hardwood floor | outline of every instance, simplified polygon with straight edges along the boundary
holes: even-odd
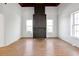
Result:
[[[74,56],[77,55],[75,56],[79,55],[79,48],[74,47],[67,43],[62,40],[58,39],[21,39],[16,42],[6,47],[0,48],[0,55],[3,56]]]

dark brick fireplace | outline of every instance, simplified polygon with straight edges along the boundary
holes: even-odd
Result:
[[[34,6],[34,12],[35,12],[33,16],[33,38],[46,38],[46,20],[45,7],[43,4],[38,4]]]

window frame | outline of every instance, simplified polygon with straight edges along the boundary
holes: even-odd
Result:
[[[33,32],[33,27],[33,20],[32,20],[29,19],[27,20],[26,21],[26,32],[30,32],[28,31]],[[31,24],[32,23],[31,25],[27,25],[27,22],[30,20],[31,21],[32,21]],[[29,28],[31,28],[31,30],[27,30]],[[29,23],[29,24],[30,24],[31,23]]]
[[[47,26],[47,33],[51,33],[55,30],[53,30],[54,28],[54,20],[52,19],[47,19],[47,23],[46,21],[47,25],[45,26]],[[50,26],[48,23],[49,20],[52,20],[52,24]],[[53,28],[51,30],[53,31],[49,31],[48,29],[51,28]]]
[[[77,13],[79,13],[79,11],[77,11],[71,14],[71,36],[76,38],[79,38],[79,37],[77,37],[77,34],[76,34],[78,30],[75,30],[75,26],[79,26],[79,24],[75,24],[75,20],[76,22],[75,18],[76,20],[75,15]]]

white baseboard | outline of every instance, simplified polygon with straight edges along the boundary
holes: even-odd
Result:
[[[79,45],[75,43],[73,43],[63,38],[60,37],[58,38],[64,41],[73,46],[79,48]]]
[[[19,38],[15,38],[17,39],[9,43],[7,43],[2,46],[0,46],[1,47],[6,47],[12,44],[20,39],[20,37],[17,37]]]

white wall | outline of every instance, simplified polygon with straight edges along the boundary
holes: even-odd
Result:
[[[4,46],[4,17],[2,9],[2,6],[0,6],[0,47]],[[1,5],[1,4],[0,3],[0,5]]]
[[[3,47],[12,43],[19,39],[21,36],[20,37],[21,33],[21,8],[19,4],[17,4],[11,3],[13,4],[9,3],[11,4],[6,4],[0,3],[0,47]]]
[[[4,22],[4,45],[8,45],[14,42],[20,38],[21,33],[20,28],[21,30],[21,8],[19,4],[11,3],[13,4],[9,3],[11,4],[3,4],[3,6],[2,4],[3,8]]]
[[[79,47],[79,39],[71,37],[70,34],[70,17],[71,13],[72,13],[79,10],[79,3],[67,4],[69,3],[62,3],[64,4],[60,4],[58,7],[58,14],[59,18],[58,16],[59,28],[59,37],[65,41],[69,42],[69,43],[78,47]]]
[[[22,7],[22,19],[21,23],[22,21],[21,30],[21,36],[24,37],[33,37],[33,32],[31,33],[26,31],[26,20],[33,20],[34,8],[35,7]]]
[[[57,37],[58,33],[58,29],[57,31],[58,27],[57,20],[57,7],[46,7],[45,10],[46,16],[46,20],[51,19],[53,20],[53,32],[49,33],[47,33],[47,37]]]

